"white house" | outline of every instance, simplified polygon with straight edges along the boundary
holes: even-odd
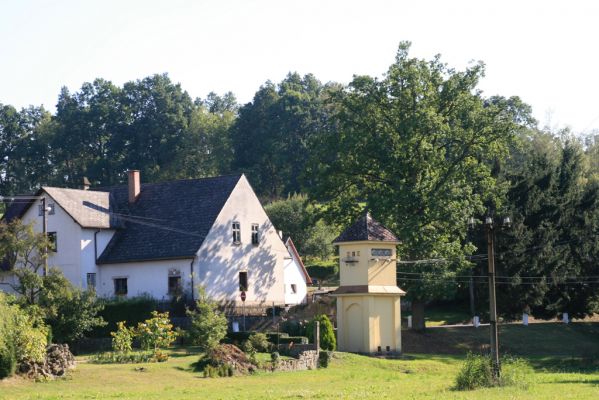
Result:
[[[284,272],[285,296],[285,304],[292,305],[303,304],[307,302],[307,285],[312,283],[311,279],[291,238],[290,237],[286,239],[285,244],[289,252],[289,258],[285,261]]]
[[[141,184],[139,171],[129,171],[129,184],[103,189],[85,190],[43,187],[37,192],[36,197],[45,198],[47,210],[47,231],[56,243],[50,253],[48,265],[59,267],[70,281],[83,288],[94,287],[100,297],[149,295],[158,299],[168,299],[171,295],[182,292],[188,293],[197,299],[197,286],[202,285],[211,297],[222,302],[240,302],[240,291],[245,288],[247,304],[287,304],[285,272],[290,253],[270,221],[244,174],[200,179]],[[4,219],[20,218],[26,223],[33,222],[37,231],[42,231],[43,213],[40,198],[8,208]]]

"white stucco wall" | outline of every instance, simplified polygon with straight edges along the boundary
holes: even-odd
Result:
[[[148,261],[131,263],[111,264],[104,264],[99,266],[99,272],[97,278],[97,292],[100,297],[114,297],[114,278],[127,278],[127,282],[128,292],[126,297],[131,297],[147,295],[159,300],[167,300],[170,298],[168,294],[168,284],[169,270],[177,270],[181,277],[182,289],[187,292],[191,289],[191,259],[180,259],[176,260]]]
[[[96,258],[100,256],[106,247],[108,243],[114,234],[115,230],[103,229],[93,229],[85,228],[81,230],[81,237],[80,241],[81,249],[80,255],[81,275],[82,288],[87,289],[87,273],[96,273],[96,284],[98,287],[100,280],[100,273],[101,269],[96,264]]]
[[[47,232],[56,232],[57,242],[57,252],[49,252],[48,265],[54,267],[61,269],[66,278],[70,280],[74,285],[81,287],[85,283],[81,278],[81,236],[82,230],[79,224],[74,221],[72,217],[65,212],[50,196],[46,195],[46,205],[54,204],[55,209],[55,213],[51,215],[47,214]],[[43,220],[43,216],[38,216],[38,207],[41,203],[41,200],[37,200],[26,212],[22,219],[24,223],[29,223],[33,222],[34,228],[37,232],[42,232]]]
[[[296,259],[290,256],[290,258],[286,260],[284,270],[285,294],[285,304],[293,304],[293,305],[305,303],[307,294],[307,285],[305,276],[299,264]],[[296,284],[296,293],[293,293],[291,285]]]
[[[248,271],[248,287],[246,304],[281,304],[285,303],[284,282],[284,265],[288,252],[285,246],[266,214],[246,178],[242,176],[217,218],[212,228],[198,252],[198,267],[195,271],[199,282],[205,287],[209,296],[219,301],[234,301],[241,305],[239,286],[239,271]],[[233,221],[240,222],[241,244],[234,244],[232,238],[232,225]],[[260,243],[256,246],[251,243],[251,226],[254,222],[259,225]]]

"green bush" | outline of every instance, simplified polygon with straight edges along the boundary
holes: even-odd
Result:
[[[527,361],[520,358],[510,357],[506,357],[502,362],[501,376],[500,383],[503,386],[515,386],[526,390],[533,382],[534,378],[534,371]]]
[[[306,336],[306,321],[300,320],[291,319],[284,321],[281,325],[281,331],[285,333],[289,336]]]
[[[200,347],[204,350],[209,350],[217,346],[227,333],[227,319],[217,308],[217,304],[208,297],[204,288],[199,287],[199,295],[196,304],[196,310],[188,311],[188,315],[191,319],[191,325],[188,331],[188,337],[191,343]]]
[[[43,323],[39,318],[30,315],[14,303],[15,299],[0,292],[0,379],[10,376],[15,372],[18,363],[26,360],[43,361],[46,355],[47,335],[47,330]]]
[[[311,343],[315,342],[314,341],[314,330],[315,322],[318,321],[320,322],[320,349],[332,351],[336,350],[336,339],[334,329],[332,324],[327,316],[323,314],[319,314],[307,325],[306,332]]]
[[[125,326],[125,322],[123,320],[117,324],[117,332],[111,332],[112,340],[112,347],[114,352],[121,353],[129,353],[132,349],[132,344],[135,334],[134,330]]]
[[[157,303],[153,298],[142,296],[125,299],[117,298],[106,300],[99,300],[104,308],[97,314],[105,320],[107,324],[102,327],[97,327],[88,335],[91,337],[110,337],[110,333],[118,329],[117,323],[123,321],[129,326],[135,326],[139,323],[151,318],[151,313],[157,309]]]
[[[311,278],[315,278],[321,280],[325,280],[332,279],[337,277],[339,272],[339,265],[337,260],[331,260],[325,261],[315,260],[310,262],[310,264],[306,266],[306,268]]]
[[[154,350],[155,352],[159,349],[167,348],[176,340],[176,334],[170,321],[168,312],[162,313],[153,310],[151,318],[143,322],[140,322],[135,330],[135,336],[139,339],[142,349],[147,350]]]
[[[89,333],[96,327],[105,326],[105,321],[98,314],[102,309],[102,303],[98,301],[94,291],[84,291],[76,287],[65,277],[61,271],[55,268],[51,268],[49,274],[43,278],[43,288],[40,293],[37,304],[43,313],[43,318],[46,324],[52,327],[52,332],[54,340],[59,343],[71,343]]]
[[[495,385],[491,365],[491,360],[489,356],[477,355],[470,353],[468,353],[466,360],[460,369],[456,377],[456,390],[472,390],[484,387],[490,387]]]
[[[270,351],[271,345],[268,339],[266,334],[262,333],[254,333],[248,339],[254,349],[259,352],[266,352]]]
[[[14,342],[15,356],[18,361],[31,360],[37,362],[43,362],[46,356],[46,348],[48,344],[47,339],[48,335],[46,326],[34,327],[32,319],[27,315],[22,312],[15,315],[15,325]]]
[[[136,363],[159,362],[164,361],[161,353],[157,355],[160,352],[146,351],[136,351],[127,353],[109,352],[99,353],[91,357],[90,362],[98,364],[110,364],[115,363],[119,364]]]
[[[522,388],[527,388],[532,382],[534,371],[526,361],[518,358],[508,357],[502,359],[501,364],[502,366],[499,380],[494,379],[491,365],[491,357],[488,355],[477,355],[469,353],[456,378],[456,390],[473,390],[479,388],[498,386],[518,386]]]
[[[329,366],[331,358],[332,358],[332,352],[328,351],[321,351],[319,354],[319,358],[318,363],[320,368],[326,368]]]
[[[16,366],[17,362],[15,352],[13,346],[6,346],[0,349],[0,379],[12,376],[16,370]]]

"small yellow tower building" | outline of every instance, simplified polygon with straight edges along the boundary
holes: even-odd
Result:
[[[392,232],[372,218],[369,213],[365,213],[361,218],[348,228],[333,242],[339,248],[340,276],[340,286],[333,294],[337,299],[337,338],[339,351],[366,353],[387,352],[401,352],[401,320],[400,297],[405,294],[396,284],[396,247],[399,241]]]

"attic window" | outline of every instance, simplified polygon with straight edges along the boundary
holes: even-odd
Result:
[[[258,245],[259,243],[259,225],[257,224],[252,224],[251,228],[252,230],[252,237],[251,235],[253,245]]]
[[[50,203],[46,206],[48,210],[47,213],[49,215],[54,215],[55,213],[55,205],[54,203]],[[43,205],[39,204],[41,205],[38,205],[38,216],[43,216],[44,211],[43,209]]]
[[[297,292],[297,286],[298,285],[294,284],[289,285],[291,286],[291,292],[292,294],[296,294]]]
[[[241,243],[240,227],[240,223],[238,222],[233,222],[232,225],[233,242],[234,244],[238,244]]]

